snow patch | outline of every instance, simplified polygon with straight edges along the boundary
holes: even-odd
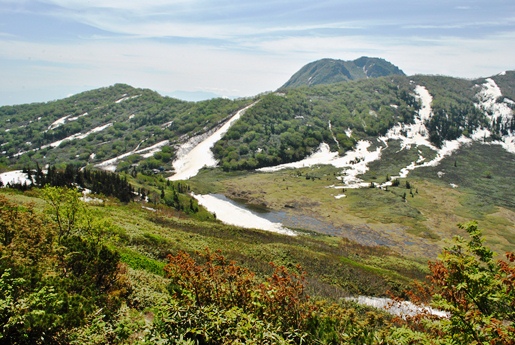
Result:
[[[123,94],[121,98],[115,101],[116,104],[117,102],[117,104],[127,100],[133,99],[138,97],[141,95],[129,96],[127,94]]]
[[[356,297],[352,297],[346,298],[359,304],[370,306],[378,309],[382,309],[389,313],[393,315],[400,316],[415,316],[422,313],[428,313],[440,317],[449,317],[448,313],[426,306],[418,306],[408,301],[395,301],[389,298],[384,298],[361,296]]]
[[[109,123],[104,125],[96,127],[89,131],[83,134],[82,133],[78,133],[52,143],[42,146],[41,149],[45,148],[50,147],[54,148],[59,146],[62,142],[69,140],[73,140],[82,139],[86,138],[88,135],[102,131],[107,128],[113,125],[113,123]]]
[[[116,171],[117,165],[119,161],[128,156],[134,154],[140,154],[142,157],[147,158],[151,157],[155,153],[161,151],[161,148],[169,144],[169,140],[164,140],[146,148],[140,149],[139,148],[144,141],[140,142],[137,147],[133,150],[108,160],[99,163],[95,165],[97,167],[103,170],[109,171],[113,172]]]
[[[247,210],[237,206],[227,201],[215,197],[211,195],[199,195],[192,193],[192,196],[197,200],[199,204],[206,208],[210,212],[215,213],[216,218],[227,224],[233,225],[245,228],[259,229],[278,233],[291,236],[296,236],[296,233],[284,227],[279,223],[275,223],[260,217]]]
[[[217,141],[219,141],[228,130],[245,112],[248,109],[257,103],[254,103],[240,110],[233,116],[222,126],[217,130],[207,136],[199,136],[191,138],[188,142],[181,146],[177,152],[177,159],[172,163],[176,173],[167,179],[172,180],[186,180],[196,175],[201,168],[206,167],[215,167],[218,163],[211,151],[211,149]]]
[[[479,102],[476,107],[481,110],[490,121],[492,125],[495,123],[499,126],[509,127],[514,115],[512,108],[515,103],[513,100],[504,97],[502,102],[497,101],[503,97],[501,90],[492,78],[487,78],[481,89],[476,96]],[[493,141],[486,144],[496,144],[501,146],[510,153],[515,153],[515,132],[508,130],[508,134],[504,135],[501,140]],[[485,138],[491,135],[489,131],[482,129],[477,131],[473,134],[473,138]]]
[[[28,179],[27,174],[22,172],[22,170],[14,170],[16,171],[12,171],[1,173],[0,176],[0,180],[3,184],[4,188],[8,183],[11,184],[24,184],[24,183],[28,185],[32,184],[32,180]]]
[[[170,127],[173,123],[175,121],[171,121],[167,122],[161,125],[161,128],[164,128],[162,129]]]
[[[84,113],[79,115],[75,117],[71,117],[66,120],[70,121],[75,121],[79,119],[81,117],[89,115],[88,112],[86,112]]]
[[[52,130],[59,127],[64,124],[67,118],[71,116],[72,115],[67,115],[53,122],[47,129],[47,131]]]

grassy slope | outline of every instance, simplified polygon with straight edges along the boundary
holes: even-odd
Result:
[[[242,229],[213,222],[200,222],[163,207],[156,212],[145,209],[138,203],[123,205],[109,200],[104,206],[91,206],[96,217],[113,221],[112,236],[107,242],[121,253],[122,260],[135,270],[160,275],[168,254],[183,250],[193,254],[197,251],[203,251],[207,248],[220,251],[229,258],[262,274],[271,273],[270,262],[289,267],[299,264],[307,271],[310,293],[335,298],[352,294],[385,295],[388,290],[399,291],[414,278],[422,279],[425,275],[426,264],[408,260],[383,248],[362,246],[339,237],[319,235],[305,235],[290,237],[263,231]],[[38,209],[43,209],[44,204],[34,191],[21,194],[2,190],[10,199],[20,202],[36,202]],[[161,279],[155,281],[162,285]]]

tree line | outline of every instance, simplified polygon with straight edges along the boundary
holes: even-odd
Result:
[[[135,195],[135,190],[126,178],[114,173],[98,170],[92,170],[85,168],[81,168],[73,164],[69,164],[63,169],[58,169],[54,166],[50,167],[45,171],[37,163],[35,171],[28,166],[22,170],[31,182],[17,183],[12,184],[8,183],[8,187],[20,190],[27,190],[34,187],[38,188],[42,188],[46,186],[75,188],[77,186],[81,188],[90,190],[92,193],[115,197],[125,203],[132,201]]]

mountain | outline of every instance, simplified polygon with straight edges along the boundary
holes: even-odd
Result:
[[[125,84],[117,84],[112,86],[81,93],[64,99],[52,102],[0,107],[0,139],[1,145],[0,160],[4,165],[29,166],[38,162],[41,166],[50,165],[74,164],[100,166],[106,170],[125,169],[132,164],[139,163],[146,171],[162,167],[169,169],[170,151],[168,146],[173,146],[175,142],[181,142],[190,136],[210,130],[240,108],[248,104],[250,100],[233,101],[220,98],[195,103],[162,96],[152,90],[135,88]],[[163,148],[167,151],[156,160],[154,153],[161,152]]]
[[[323,59],[308,64],[303,67],[290,78],[280,89],[280,90],[302,86],[310,86],[322,84],[329,84],[347,81],[370,78],[375,78],[392,75],[405,75],[404,72],[394,65],[387,61],[379,58],[362,57],[352,61],[347,61],[332,59]]]
[[[488,212],[500,207],[511,215],[515,208],[512,197],[515,143],[514,91],[515,72],[507,71],[491,77],[472,80],[440,76],[413,76],[393,75],[287,89],[246,99],[231,100],[219,98],[195,103],[162,96],[152,91],[121,84],[86,92],[59,101],[0,107],[0,165],[6,170],[52,166],[62,169],[68,164],[129,174],[133,176],[194,176],[198,173],[180,175],[189,161],[201,162],[198,167],[218,165],[218,169],[203,169],[195,186],[195,190],[219,193],[258,205],[280,210],[288,204],[288,212],[324,214],[335,206],[329,200],[347,197],[348,193],[337,193],[342,189],[359,189],[370,185],[388,191],[388,201],[399,206],[399,216],[375,217],[386,210],[369,213],[355,204],[347,212],[383,223],[386,219],[421,235],[401,241],[387,240],[392,248],[415,255],[412,248],[404,246],[403,242],[416,243],[425,235],[424,257],[434,255],[436,248],[434,238],[444,238],[451,228],[437,219],[448,211],[441,209],[433,214],[422,205],[415,207],[405,205],[405,193],[414,197],[416,189],[393,186],[393,180],[405,181],[408,177],[429,183],[432,194],[443,183],[446,188],[467,188],[463,198],[487,200]],[[265,189],[276,190],[275,177],[256,178],[255,172],[271,173],[288,167],[307,179],[330,181],[327,186],[319,185],[312,201],[300,202],[276,192],[262,193]],[[380,230],[347,231],[348,237],[366,244],[385,243]],[[221,128],[225,128],[219,139],[205,146],[206,154],[190,157],[186,156]],[[470,217],[484,217],[486,211],[475,202],[465,202]],[[488,221],[502,239],[509,235],[504,227]],[[313,164],[326,166],[326,177],[310,170]],[[348,226],[345,221],[334,219],[329,222],[330,229]],[[245,176],[243,185],[231,179],[233,174]],[[305,221],[302,226],[318,232],[324,225],[309,227]],[[322,190],[332,194],[320,203]],[[427,223],[428,219],[440,224],[437,230]],[[367,66],[364,58],[357,63]],[[500,246],[506,249],[511,240]],[[369,207],[380,209],[379,203]],[[256,180],[260,184],[252,189]]]
[[[513,195],[515,176],[515,71],[507,71],[491,77],[472,80],[440,76],[390,74],[375,78],[377,60],[365,58],[354,63],[352,75],[364,70],[371,77],[283,89],[249,99],[215,99],[195,103],[162,96],[153,91],[120,84],[83,93],[53,102],[0,107],[0,186],[17,179],[20,184],[0,189],[0,319],[4,320],[0,338],[8,343],[81,343],[144,344],[190,342],[205,343],[414,343],[482,342],[511,344],[515,327],[511,311],[504,308],[515,299],[513,254],[507,253],[508,263],[495,254],[513,250],[515,243],[515,202]],[[439,313],[444,318],[399,325],[403,318],[393,321],[381,311],[372,311],[353,302],[391,294],[403,298],[419,289],[408,291],[415,279],[422,280],[431,273],[431,291],[439,294],[438,310],[422,310]],[[188,181],[174,180],[191,162],[200,163]],[[402,317],[418,309],[403,302]],[[246,220],[245,228],[233,225],[228,219]],[[265,220],[275,227],[263,232]],[[82,194],[65,187],[80,186]],[[441,297],[466,296],[458,301]],[[392,302],[373,298],[372,303]]]

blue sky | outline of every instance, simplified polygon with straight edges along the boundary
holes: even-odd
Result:
[[[407,74],[439,74],[469,78],[494,75],[502,71],[515,69],[515,1],[489,0],[466,1],[330,0],[239,1],[233,0],[48,0],[35,1],[15,0],[0,0],[0,105],[46,101],[62,98],[74,93],[119,83],[156,90],[163,95],[192,94],[228,96],[249,96],[276,89],[305,64],[321,58],[352,60],[362,56],[382,57],[397,65]]]

